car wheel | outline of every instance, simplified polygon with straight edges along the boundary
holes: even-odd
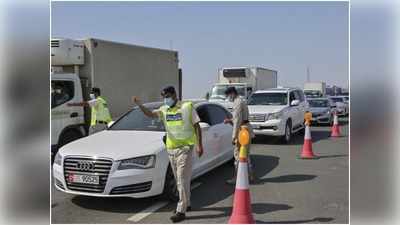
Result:
[[[175,178],[172,170],[170,166],[168,166],[168,167],[165,179],[164,188],[164,196],[173,202],[177,202],[179,199],[179,195],[177,187]]]
[[[287,121],[285,127],[285,133],[283,137],[282,138],[283,143],[290,143],[292,135],[292,126],[290,121]]]

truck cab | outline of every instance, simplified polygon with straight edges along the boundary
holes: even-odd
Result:
[[[86,136],[87,133],[85,128],[84,109],[83,107],[71,107],[66,104],[76,102],[82,102],[83,100],[81,81],[78,75],[67,73],[53,73],[51,76],[51,135],[52,155],[60,147],[79,138]]]

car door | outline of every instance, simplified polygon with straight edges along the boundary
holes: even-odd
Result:
[[[199,158],[195,151],[193,151],[193,163],[194,161],[193,168],[193,176],[195,177],[199,175],[200,173],[204,172],[204,170],[206,166],[210,161],[212,156],[212,153],[216,150],[212,149],[215,148],[215,143],[214,138],[210,130],[212,126],[206,104],[203,104],[196,108],[196,110],[199,116],[201,123],[205,123],[209,126],[205,126],[201,125],[202,141],[203,146],[204,150],[202,157]]]
[[[299,122],[301,125],[304,121],[304,116],[305,112],[309,110],[307,102],[305,100],[304,94],[301,90],[297,90],[296,92],[300,102],[299,107],[299,113],[300,113],[299,118]]]
[[[292,101],[297,99],[298,100],[294,91],[290,91],[289,94],[290,113],[290,117],[292,120],[292,129],[298,126],[299,120],[299,106],[293,106],[291,105]]]
[[[215,166],[221,164],[221,161],[224,161],[224,157],[228,157],[232,152],[233,147],[231,143],[232,131],[232,125],[224,123],[224,118],[231,117],[229,114],[223,107],[218,105],[211,104],[207,107],[210,118],[212,125],[209,131],[213,137],[212,139],[213,145],[212,150],[213,150],[211,158],[211,166]]]

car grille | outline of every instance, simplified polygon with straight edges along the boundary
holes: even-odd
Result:
[[[117,187],[112,189],[111,194],[112,195],[123,194],[127,194],[143,192],[148,191],[151,189],[152,183],[151,181],[147,182],[137,184],[122,186]]]
[[[322,115],[322,113],[312,113],[312,117],[317,117]]]
[[[102,193],[106,185],[109,173],[112,166],[112,161],[107,159],[100,159],[77,157],[72,157],[64,159],[64,173],[66,184],[68,189],[78,191],[96,193]],[[99,175],[99,185],[91,184],[70,183],[68,179],[69,174],[78,174],[95,175]],[[83,164],[87,166],[78,166],[78,164],[82,165]]]
[[[250,114],[249,117],[249,121],[252,122],[264,122],[266,117],[266,114]]]

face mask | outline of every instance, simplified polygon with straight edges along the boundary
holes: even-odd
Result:
[[[228,101],[233,102],[234,101],[234,97],[231,95],[228,96]]]
[[[168,98],[164,98],[164,104],[165,104],[170,107],[174,105],[175,101],[170,97]]]
[[[91,93],[90,96],[91,99],[95,99],[95,95]]]

